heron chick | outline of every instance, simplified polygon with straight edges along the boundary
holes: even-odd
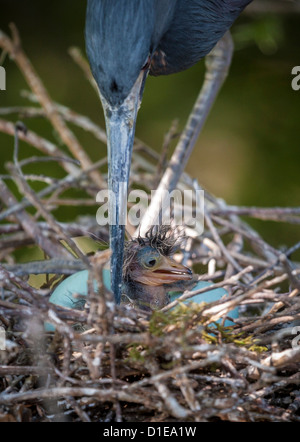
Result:
[[[168,226],[154,226],[144,236],[129,240],[125,243],[123,272],[122,295],[122,303],[129,303],[135,307],[148,312],[162,308],[169,303],[169,292],[174,288],[181,288],[180,284],[192,282],[193,274],[191,270],[175,261],[173,256],[180,243],[180,237]],[[72,275],[61,282],[54,290],[50,298],[50,303],[73,309],[84,309],[89,291],[89,270],[83,270]],[[111,284],[109,267],[104,267],[102,271],[103,285],[110,291]],[[94,280],[94,290],[98,291],[98,284]]]
[[[169,293],[179,283],[187,282],[193,280],[193,274],[191,270],[178,262],[172,257],[180,245],[180,239],[169,226],[153,226],[146,234],[144,238],[138,237],[125,243],[123,271],[123,295],[121,301],[126,302],[126,299],[130,299],[135,306],[144,310],[156,310],[162,308],[170,302]]]

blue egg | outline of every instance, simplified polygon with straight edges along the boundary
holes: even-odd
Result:
[[[67,278],[60,283],[55,289],[50,297],[49,302],[54,304],[60,306],[72,309],[82,309],[86,302],[84,298],[88,295],[88,282],[89,274],[88,270],[83,270],[72,275]],[[45,331],[54,331],[55,327],[49,323],[45,323]],[[97,290],[97,284],[94,280],[94,289]]]
[[[208,303],[214,302],[220,300],[223,296],[228,296],[228,292],[223,288],[217,288],[201,294],[198,294],[193,297],[182,302],[187,305],[189,302],[193,302],[199,304],[203,302]],[[206,287],[212,287],[213,283],[205,281],[199,281],[190,291],[196,291],[202,289]],[[229,316],[233,319],[239,318],[239,311],[237,307],[229,312]],[[182,293],[171,294],[171,301],[173,301],[180,297]],[[224,326],[235,325],[232,321],[226,319]],[[216,323],[221,323],[223,319],[219,319]]]
[[[61,282],[55,289],[50,297],[49,302],[60,306],[72,309],[82,309],[86,301],[85,300],[88,294],[88,282],[89,274],[88,270],[83,270],[70,276]],[[216,289],[197,295],[183,302],[187,304],[192,301],[199,304],[203,302],[209,303],[219,300],[224,296],[228,296],[228,292],[222,288],[216,288]],[[109,291],[111,287],[110,280],[110,272],[109,268],[104,268],[102,273],[103,279],[103,283]],[[204,281],[200,281],[193,287],[192,291],[196,291],[203,288],[213,286],[213,283]],[[238,318],[239,315],[238,308],[236,308],[229,313],[232,318]],[[45,323],[45,327],[46,331],[54,331],[55,327],[49,323]],[[173,301],[182,295],[182,293],[171,293],[171,301]],[[225,320],[225,326],[233,325],[233,321]],[[97,291],[98,287],[97,282],[94,280],[94,290]],[[217,322],[221,322],[220,318]]]

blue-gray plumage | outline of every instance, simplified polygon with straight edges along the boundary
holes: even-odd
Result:
[[[171,25],[166,33],[162,38],[154,54],[151,64],[150,74],[155,75],[162,75],[175,73],[188,69],[209,53],[230,27],[243,10],[252,0],[177,0],[176,6],[172,20]]]
[[[93,75],[98,85],[105,114],[108,138],[109,188],[116,197],[111,199],[109,208],[110,216],[110,243],[112,250],[111,270],[112,274],[112,286],[117,302],[120,302],[124,240],[124,214],[126,210],[126,197],[137,113],[142,97],[145,81],[148,74],[159,75],[169,74],[185,70],[207,55],[231,26],[241,12],[251,0],[88,0],[86,22],[86,47]]]

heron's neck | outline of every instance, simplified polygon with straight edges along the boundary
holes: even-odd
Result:
[[[128,297],[141,309],[146,310],[156,310],[161,308],[168,304],[169,298],[166,286],[148,286],[129,279],[124,285],[125,292]]]

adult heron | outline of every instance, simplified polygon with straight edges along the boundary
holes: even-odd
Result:
[[[109,203],[110,221],[110,244],[112,251],[111,265],[112,289],[115,295],[116,303],[120,302],[122,282],[122,270],[125,226],[124,224],[127,205],[127,192],[137,113],[141,102],[145,83],[148,73],[155,75],[164,75],[179,72],[190,67],[207,55],[224,35],[242,11],[251,0],[88,0],[86,20],[86,46],[92,72],[98,86],[106,120],[108,157],[108,184],[111,195]],[[209,79],[211,84],[213,79]]]

